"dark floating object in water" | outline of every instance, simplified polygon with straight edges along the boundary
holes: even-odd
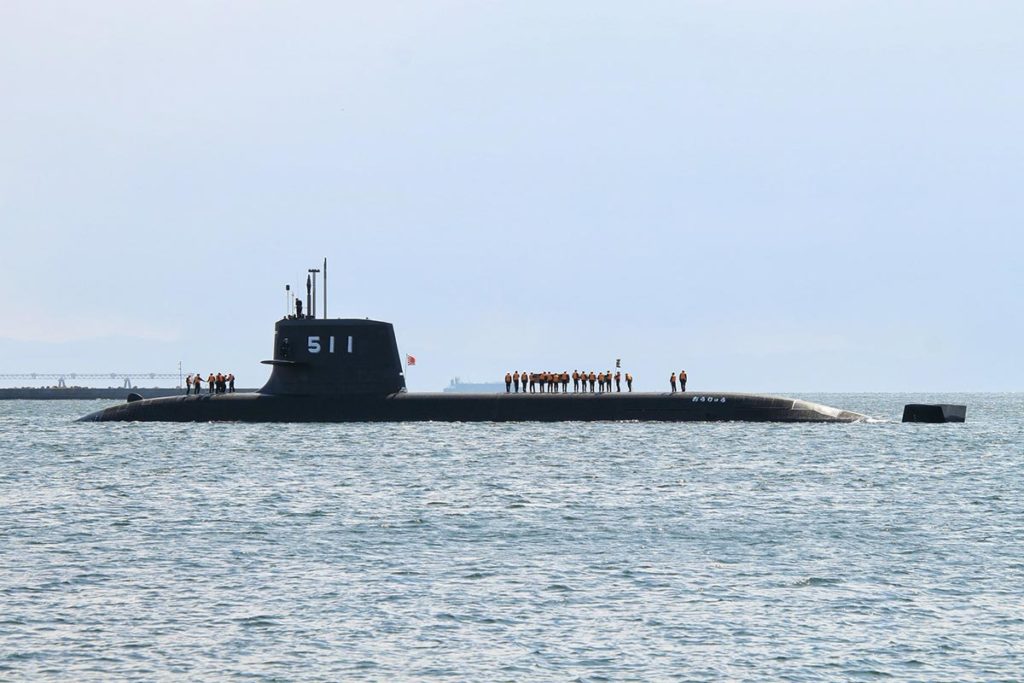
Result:
[[[505,421],[763,421],[786,422],[852,422],[866,419],[860,414],[793,398],[721,392],[621,393],[408,393],[393,326],[387,322],[353,319],[326,319],[289,317],[276,322],[274,358],[265,362],[273,367],[267,383],[256,393],[184,395],[131,401],[83,416],[82,421],[181,421],[310,422]]]
[[[267,383],[257,392],[178,396],[147,399],[132,395],[128,402],[86,415],[81,421],[166,421],[189,422],[222,421],[263,422],[556,421],[717,421],[852,422],[866,419],[864,415],[793,398],[718,392],[637,393],[408,393],[394,329],[390,323],[370,320],[317,318],[315,279],[307,281],[307,301],[304,315],[301,299],[295,300],[295,312],[276,322],[273,359],[263,362],[273,367]]]
[[[933,423],[944,423],[951,422],[964,423],[966,416],[966,406],[953,404],[906,404],[904,410],[902,422]]]

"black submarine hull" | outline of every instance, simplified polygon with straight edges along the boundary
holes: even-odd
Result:
[[[255,422],[405,422],[428,421],[448,422],[575,421],[658,421],[673,422],[696,421],[825,422],[842,423],[865,420],[864,415],[792,398],[719,392],[681,393],[525,394],[456,394],[400,392],[386,396],[312,396],[253,394],[198,395],[139,400],[107,408],[82,417],[80,421],[155,421],[178,422],[213,421]]]
[[[271,375],[260,391],[249,394],[213,394],[147,399],[132,396],[129,402],[84,416],[83,421],[250,422],[406,422],[429,421],[449,422],[572,421],[712,421],[851,422],[864,419],[863,415],[789,398],[733,393],[696,392],[662,393],[494,393],[488,394],[408,393],[393,326],[386,322],[363,319],[323,319],[295,316],[276,322],[273,359],[264,362],[272,367]]]

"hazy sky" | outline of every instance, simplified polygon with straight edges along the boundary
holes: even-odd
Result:
[[[619,356],[645,389],[664,388],[669,372],[687,368],[693,388],[769,391],[1024,390],[1022,291],[1024,287],[1024,2],[775,1],[557,2],[59,2],[6,0],[0,4],[0,372],[146,370],[232,370],[244,386],[262,384],[286,285],[302,286],[306,268],[330,257],[330,315],[393,321],[402,351],[419,357],[408,378],[411,390],[438,390],[453,376],[494,381],[508,369],[605,369]]]

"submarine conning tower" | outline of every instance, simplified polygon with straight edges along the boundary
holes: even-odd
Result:
[[[365,319],[329,319],[297,316],[283,319],[276,322],[273,359],[262,362],[273,366],[270,378],[258,393],[280,395],[317,395],[330,396],[358,394],[381,396],[404,391],[406,386],[393,326],[389,323]]]

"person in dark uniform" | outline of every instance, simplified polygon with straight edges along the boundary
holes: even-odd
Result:
[[[632,384],[633,380],[632,375],[628,372],[627,372],[625,377],[627,384],[628,392],[632,392]]]
[[[679,379],[680,391],[685,393],[686,389],[687,375],[685,370],[681,370],[679,374]]]
[[[512,379],[513,379],[511,373],[506,372],[505,379],[506,393],[511,393]]]
[[[616,392],[619,393],[621,392],[621,372],[617,370],[614,375],[615,387]]]
[[[513,378],[513,383],[515,394],[519,392],[520,379],[520,375],[518,371],[515,371]]]
[[[530,393],[535,393],[535,389],[536,373],[529,373],[529,387]]]
[[[568,385],[570,377],[568,371],[563,371],[561,377],[562,389],[562,393],[568,393]]]
[[[185,382],[186,396],[190,394],[192,386],[192,376],[190,373],[186,378]]]
[[[211,394],[215,393],[216,387],[216,378],[214,374],[210,373],[207,379],[208,387],[208,393]]]
[[[202,380],[200,374],[196,373],[193,378],[194,390],[194,394],[197,395],[201,392],[201,384]]]
[[[594,393],[595,389],[595,384],[597,379],[597,375],[594,371],[590,371],[588,379],[589,383],[590,393]]]
[[[572,376],[574,389],[574,393],[578,393],[579,389],[579,384],[580,374],[578,370],[574,370]]]
[[[676,384],[677,380],[675,372],[673,372],[670,378],[671,393],[675,394],[677,389]]]
[[[231,393],[235,393],[235,377],[233,373],[229,373],[228,378],[228,391]]]

